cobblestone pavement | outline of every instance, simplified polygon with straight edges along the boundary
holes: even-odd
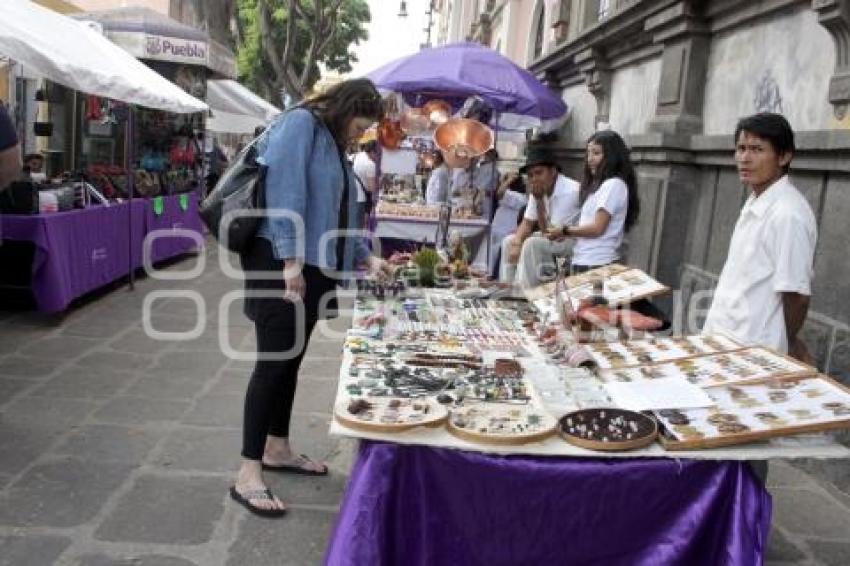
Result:
[[[29,313],[0,313],[0,565],[163,565],[304,565],[319,564],[345,487],[355,443],[327,435],[340,356],[341,336],[349,321],[344,318],[333,321],[311,343],[298,387],[293,425],[296,448],[329,462],[329,478],[269,477],[270,486],[289,504],[291,511],[283,520],[271,521],[252,517],[230,501],[226,492],[238,462],[243,392],[252,363],[226,358],[219,345],[219,329],[235,349],[251,351],[254,337],[236,302],[219,310],[240,283],[223,275],[215,250],[207,252],[202,276],[187,281],[139,280],[133,292],[122,286],[99,294],[58,318]],[[829,483],[806,472],[814,463],[777,463],[771,465],[769,482],[776,512],[767,564],[850,564],[850,482],[847,462],[828,464]],[[189,291],[207,307],[200,317],[192,298],[160,296],[150,306],[150,326],[161,332],[185,332],[200,324],[200,337],[187,341],[153,341],[143,330],[142,310],[155,292]],[[192,258],[166,268],[170,274],[190,269],[198,259]]]

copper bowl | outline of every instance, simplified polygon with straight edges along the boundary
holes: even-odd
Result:
[[[429,118],[424,114],[420,108],[412,108],[401,114],[401,128],[407,133],[412,135],[426,133],[429,129],[431,124]]]
[[[421,111],[422,114],[429,119],[432,124],[439,125],[444,123],[448,120],[452,113],[451,105],[446,101],[439,99],[433,99],[424,104]]]
[[[466,119],[450,119],[435,130],[434,140],[438,148],[442,151],[447,164],[451,167],[467,167],[472,158],[482,155],[494,145],[494,135],[491,129],[477,121]]]

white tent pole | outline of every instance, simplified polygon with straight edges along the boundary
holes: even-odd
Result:
[[[133,142],[134,136],[134,109],[133,105],[128,105],[127,110],[127,116],[125,128],[125,139],[124,166],[127,176],[128,210],[128,225],[129,235],[128,239],[129,253],[128,261],[129,265],[129,290],[134,290],[135,269],[133,263],[133,202],[135,177],[132,169],[134,146]]]

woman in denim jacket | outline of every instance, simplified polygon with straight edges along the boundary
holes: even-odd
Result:
[[[246,274],[245,314],[256,324],[257,360],[245,397],[242,462],[235,485],[231,487],[230,496],[256,515],[275,517],[285,514],[284,504],[268,490],[262,476],[262,470],[326,476],[328,467],[294,451],[290,445],[289,426],[299,367],[316,322],[327,315],[327,306],[334,303],[337,277],[358,262],[365,262],[374,273],[386,269],[386,263],[369,253],[362,239],[338,237],[339,231],[363,227],[357,210],[355,176],[343,154],[345,147],[382,116],[381,99],[373,84],[364,78],[340,83],[323,94],[286,113],[269,130],[258,148],[266,170],[266,215],[251,246],[240,258]],[[345,247],[353,257],[346,259]]]

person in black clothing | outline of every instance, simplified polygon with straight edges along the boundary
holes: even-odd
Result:
[[[21,154],[14,125],[4,106],[0,103],[0,191],[4,190],[9,184],[20,176],[22,171],[22,165]]]
[[[257,338],[257,360],[245,397],[241,463],[235,483],[229,490],[232,498],[254,514],[266,517],[280,517],[287,511],[284,505],[267,487],[262,472],[281,472],[320,476],[328,474],[327,466],[295,451],[290,442],[290,423],[299,369],[317,320],[331,317],[338,280],[352,271],[357,259],[363,260],[374,274],[389,269],[386,263],[369,252],[360,238],[334,237],[321,247],[315,243],[338,229],[360,228],[353,171],[343,155],[346,147],[382,116],[381,97],[372,83],[364,78],[345,82],[287,112],[271,129],[267,139],[260,139],[260,158],[267,168],[265,189],[267,210],[286,211],[301,217],[302,236],[290,218],[269,214],[262,221],[255,238],[240,258],[246,276],[244,312],[254,324]],[[296,243],[300,237],[304,246],[300,250]]]

